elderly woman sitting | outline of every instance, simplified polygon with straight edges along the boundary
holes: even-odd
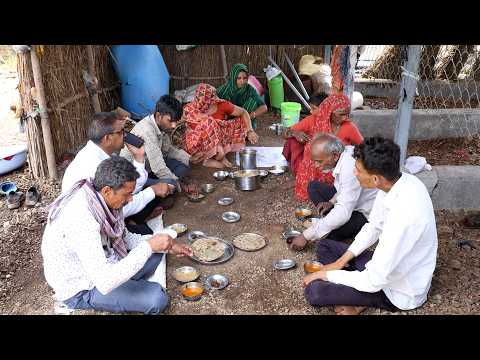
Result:
[[[332,134],[336,136],[346,145],[356,145],[363,142],[363,138],[355,124],[348,119],[350,111],[350,101],[344,94],[334,94],[326,98],[311,115],[289,128],[286,133],[287,140],[282,153],[289,163],[292,170],[296,177],[296,181],[295,192],[298,199],[303,200],[308,200],[308,184],[314,180],[318,180],[327,184],[333,184],[333,178],[330,171],[320,170],[315,167],[311,157],[311,140],[315,134],[320,132]]]
[[[242,64],[235,64],[231,70],[228,82],[218,88],[218,95],[220,98],[231,102],[235,105],[244,109],[249,113],[252,123],[254,129],[256,129],[256,118],[268,111],[267,107],[264,102],[253,87],[248,82],[248,70],[246,65]]]
[[[213,86],[206,84],[200,84],[196,90],[194,101],[187,104],[184,108],[183,119],[186,124],[186,131],[184,141],[185,150],[191,155],[202,153],[204,158],[203,165],[209,167],[220,168],[233,166],[226,157],[227,153],[238,151],[245,147],[245,137],[252,143],[258,142],[258,137],[252,127],[250,117],[247,111],[227,101],[219,99]]]

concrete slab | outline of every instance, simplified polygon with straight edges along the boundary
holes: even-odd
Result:
[[[413,110],[409,138],[415,140],[419,140],[439,138],[472,136],[480,133],[480,109],[440,109],[438,110]],[[397,110],[354,110],[351,117],[359,128],[363,136],[367,137],[377,135],[392,138],[394,135]]]
[[[434,168],[430,171],[423,171],[419,173],[415,174],[425,185],[427,188],[429,192],[430,196],[432,196],[433,191],[436,186],[437,186],[438,182],[438,176],[437,172],[435,168]]]
[[[431,196],[433,204],[435,209],[449,209],[480,208],[480,166],[434,166],[433,168],[436,172],[438,179],[437,185],[433,189]]]

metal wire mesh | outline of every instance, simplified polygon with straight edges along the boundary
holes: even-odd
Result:
[[[480,87],[480,47],[476,45],[423,45],[418,74],[417,93],[415,97],[413,109],[421,109],[436,115],[440,119],[448,119],[451,128],[456,132],[457,136],[472,136],[479,133],[478,116],[474,116],[480,107],[479,93]],[[402,67],[405,63],[407,46],[391,45],[366,45],[357,63],[356,78],[356,85],[368,83],[369,88],[376,91],[368,91],[364,94],[365,104],[373,109],[397,109],[399,101]]]

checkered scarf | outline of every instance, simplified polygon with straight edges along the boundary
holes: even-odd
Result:
[[[59,196],[49,207],[48,224],[56,218],[62,210],[70,198],[80,189],[84,190],[87,197],[89,209],[92,214],[101,227],[101,234],[106,236],[111,239],[114,252],[121,258],[127,257],[127,250],[124,239],[125,233],[126,235],[122,209],[118,210],[110,210],[102,197],[94,188],[92,183],[92,179],[84,179],[75,183],[69,191]]]

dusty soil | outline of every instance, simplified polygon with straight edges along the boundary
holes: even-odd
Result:
[[[166,212],[164,219],[165,226],[178,221],[187,224],[190,230],[201,230],[229,241],[242,232],[256,232],[267,237],[269,244],[263,249],[256,252],[235,251],[234,257],[223,265],[211,266],[198,264],[188,259],[168,258],[167,271],[167,286],[172,302],[166,314],[333,314],[330,308],[317,310],[309,306],[304,300],[302,282],[303,274],[303,262],[314,257],[313,246],[300,253],[291,252],[280,237],[285,225],[302,227],[294,216],[294,209],[298,204],[294,199],[293,191],[294,179],[289,173],[277,177],[270,175],[264,181],[261,189],[253,192],[240,192],[235,189],[233,180],[215,181],[211,175],[215,170],[195,167],[193,173],[200,183],[214,183],[218,188],[200,203],[190,203],[183,195],[179,195],[175,206]],[[47,184],[38,184],[44,196],[42,204],[32,210],[24,209],[10,211],[5,207],[4,198],[0,199],[0,314],[53,314],[53,293],[46,283],[43,275],[40,248],[46,213],[45,207],[58,193],[58,186]],[[480,257],[480,230],[467,230],[456,224],[462,213],[437,212],[439,239],[438,263],[428,301],[422,308],[399,314],[480,314]],[[179,291],[179,285],[172,277],[172,271],[180,265],[194,265],[201,271],[200,282],[213,273],[227,274],[232,284],[223,290],[209,292],[196,302],[189,302],[183,299]],[[260,146],[281,146],[282,140],[271,133],[268,126],[276,120],[269,114],[262,119]],[[29,179],[27,170],[21,170],[4,177],[0,177],[0,181],[13,180],[22,190],[34,183]],[[273,270],[272,261],[281,258],[292,258],[299,264],[295,269],[287,271]],[[242,214],[239,223],[229,224],[221,220],[222,211],[233,210]],[[433,159],[441,160],[450,145],[436,147],[435,159],[432,154],[414,153],[426,156],[430,163],[434,163]],[[462,249],[456,243],[462,239],[472,239],[477,249]],[[231,206],[216,205],[219,197],[230,195],[236,200]],[[369,309],[364,314],[386,314],[389,312]],[[417,151],[431,149],[431,144],[419,146]],[[77,311],[75,315],[93,312]],[[178,241],[185,241],[184,235]]]

